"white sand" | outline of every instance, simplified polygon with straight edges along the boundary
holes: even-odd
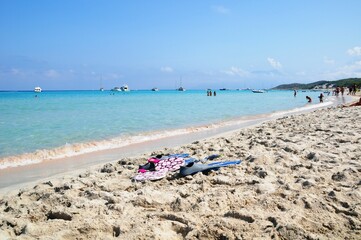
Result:
[[[82,173],[77,177],[67,177],[40,183],[32,188],[23,189],[15,193],[0,197],[0,239],[14,238],[19,239],[111,239],[115,237],[121,239],[361,239],[361,126],[358,122],[361,118],[361,107],[323,109],[301,115],[282,118],[220,137],[195,142],[191,144],[173,149],[166,149],[161,153],[180,152],[189,153],[200,159],[211,154],[221,154],[221,160],[243,159],[242,165],[222,168],[208,175],[198,174],[181,178],[177,173],[169,174],[167,178],[155,182],[135,183],[130,180],[136,173],[139,164],[144,164],[150,155],[135,159],[124,159]]]

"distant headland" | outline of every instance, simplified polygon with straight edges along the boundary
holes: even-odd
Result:
[[[272,89],[282,90],[297,89],[327,89],[337,87],[346,87],[353,86],[355,83],[358,87],[359,86],[361,85],[361,78],[349,78],[345,79],[342,79],[334,81],[329,81],[323,80],[311,83],[305,84],[296,83],[288,84],[283,84],[273,88]]]

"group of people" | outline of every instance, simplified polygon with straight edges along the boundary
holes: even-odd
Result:
[[[344,87],[337,87],[333,90],[333,94],[331,95],[338,96],[339,96],[340,93],[343,97],[345,89]]]
[[[343,97],[345,91],[348,90],[348,95],[356,95],[357,89],[357,88],[356,84],[352,84],[354,85],[345,88],[341,86],[342,87],[337,87],[334,89],[332,94],[335,96],[339,96],[340,93]]]
[[[322,94],[324,93],[321,93],[318,98],[319,98],[321,104],[323,101],[324,95]],[[309,104],[310,103],[312,102],[312,98],[308,96],[306,96],[306,98]]]
[[[212,90],[207,90],[207,96],[212,96]],[[214,91],[213,94],[213,96],[216,96],[216,91]]]
[[[357,87],[355,83],[353,86],[348,88],[349,90],[349,95],[356,95]]]
[[[345,89],[349,90],[348,91],[347,95],[356,95],[357,89],[357,87],[355,83],[352,87],[345,88],[343,87],[337,87],[333,90],[332,95],[337,96],[339,96],[341,94],[343,96],[345,92]],[[323,102],[324,96],[322,92],[318,97],[321,103]],[[312,102],[312,98],[308,96],[306,96],[307,101],[310,103]],[[294,90],[294,96],[295,98],[297,94],[297,90]],[[361,100],[360,98],[360,103],[356,103],[358,104],[361,104]]]

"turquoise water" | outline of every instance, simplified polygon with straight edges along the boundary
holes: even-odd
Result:
[[[71,151],[75,152],[96,150],[100,141],[105,146],[110,139],[118,138],[119,143],[127,137],[148,133],[148,137],[155,131],[165,133],[170,130],[181,129],[197,125],[203,125],[225,121],[238,117],[273,112],[301,107],[306,104],[305,96],[309,94],[317,105],[319,92],[299,92],[295,98],[292,91],[271,91],[261,94],[257,94],[250,91],[217,91],[217,97],[206,97],[206,91],[189,90],[184,92],[172,91],[161,91],[157,92],[145,91],[115,92],[105,91],[50,91],[36,94],[32,92],[0,92],[0,163],[2,158],[28,153],[33,153],[40,150],[51,150],[57,148],[66,148],[69,155]],[[52,158],[65,153],[59,150],[50,153],[42,152],[42,155],[50,154]],[[35,157],[28,154],[27,158]],[[80,145],[88,142],[92,144]],[[75,144],[76,148],[70,149]]]

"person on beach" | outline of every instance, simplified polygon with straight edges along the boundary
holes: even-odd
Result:
[[[323,102],[323,98],[324,96],[322,92],[319,97],[320,101],[321,104]]]
[[[311,104],[312,100],[309,96],[306,96],[306,98],[308,101],[309,104],[310,102]]]
[[[351,104],[347,106],[344,105],[343,107],[350,107],[357,106],[361,106],[361,97],[358,102]]]
[[[294,89],[294,97],[296,97],[297,93],[296,89],[295,91]]]
[[[352,95],[356,95],[356,90],[357,88],[355,83],[352,87],[351,94]]]
[[[216,96],[216,92],[215,90],[213,95]]]

